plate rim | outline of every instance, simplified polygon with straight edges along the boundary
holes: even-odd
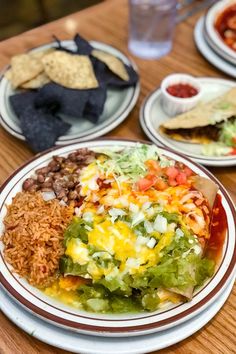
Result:
[[[205,59],[220,71],[221,71],[234,78],[236,78],[236,70],[233,64],[229,62],[226,61],[216,53],[214,51],[207,43],[205,39],[203,31],[204,25],[204,15],[198,19],[194,28],[194,40],[197,47],[199,51]]]
[[[115,116],[112,121],[106,120],[99,125],[104,125],[102,129],[97,126],[90,128],[91,132],[82,131],[80,135],[73,134],[73,136],[62,135],[56,140],[55,145],[60,146],[67,144],[85,141],[89,139],[93,139],[101,137],[109,132],[114,129],[124,121],[128,116],[137,103],[140,94],[141,86],[140,81],[140,77],[135,85],[124,88],[130,91],[130,97],[129,101],[123,108],[119,115],[114,114]],[[0,124],[8,133],[22,141],[26,141],[20,127],[17,131],[9,124],[12,120],[7,112],[2,112],[3,110],[0,106]],[[127,61],[126,64],[131,66],[136,72],[139,76],[139,71],[137,66],[133,59],[128,56],[122,51],[114,46],[100,41],[90,40],[89,41],[92,45],[99,46],[101,45],[104,49],[108,48],[112,51],[115,50],[119,54]],[[57,42],[52,40],[51,42],[45,43],[39,46],[34,47],[25,52],[26,53],[37,50],[42,50],[40,49],[55,47]],[[7,64],[0,72],[0,88],[1,88],[5,73],[9,68],[11,64]],[[68,46],[74,44],[74,40],[62,40],[61,43]],[[114,88],[110,88],[111,91]],[[3,106],[6,107],[5,103]]]
[[[219,164],[226,166],[231,166],[236,165],[236,157],[229,157],[226,161],[224,157],[218,159],[209,157],[201,157],[201,155],[197,156],[190,153],[190,154],[181,150],[173,148],[174,147],[170,148],[170,145],[160,140],[158,136],[154,135],[152,131],[150,130],[147,122],[151,123],[148,114],[145,114],[145,108],[151,98],[156,95],[158,97],[161,95],[160,86],[158,86],[146,96],[140,108],[139,114],[139,118],[140,124],[142,128],[145,133],[153,143],[158,144],[166,148],[168,148],[181,153],[187,156],[196,162],[204,164],[208,166],[212,166],[219,167]],[[218,77],[196,77],[197,80],[201,82],[201,81],[208,80],[214,82],[230,83],[236,87],[236,83],[233,80],[217,78]],[[157,99],[155,97],[153,100]]]
[[[106,335],[114,336],[129,335],[129,336],[149,333],[158,331],[181,323],[196,315],[213,302],[220,294],[224,290],[222,290],[234,271],[236,260],[236,242],[228,267],[224,272],[220,280],[212,290],[203,299],[198,301],[196,304],[180,313],[172,316],[171,318],[149,324],[147,324],[125,327],[109,327],[98,325],[75,323],[71,326],[71,321],[51,314],[31,302],[15,289],[12,286],[0,271],[0,282],[7,291],[10,292],[14,299],[18,300],[22,306],[26,306],[27,310],[33,311],[35,315],[52,322],[72,330],[76,330],[87,334]],[[33,157],[22,165],[8,177],[1,187],[0,192],[2,192],[5,188],[17,174],[32,164],[32,170],[34,169],[33,162],[39,159],[57,151],[62,154],[70,153],[69,147],[73,147],[75,149],[87,143],[94,145],[97,143],[101,144],[100,146],[107,146],[102,144],[116,142],[118,145],[129,146],[133,145],[139,142],[151,145],[152,143],[140,140],[110,138],[112,139],[98,139],[94,141],[90,141],[86,142],[69,144],[63,147],[55,147],[48,150]],[[189,164],[193,166],[218,184],[221,192],[230,211],[233,220],[236,222],[236,211],[232,200],[225,188],[217,178],[205,168],[184,155],[173,150],[160,147],[164,153],[167,152],[174,155],[174,158],[180,158]],[[4,205],[5,199],[1,203],[1,209]],[[93,146],[89,146],[89,148],[93,148]],[[208,285],[206,284],[202,290]],[[99,320],[95,318],[94,321]],[[220,270],[221,266],[217,269]],[[19,183],[19,179],[16,183]]]

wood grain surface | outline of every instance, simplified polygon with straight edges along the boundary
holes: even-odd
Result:
[[[90,8],[7,40],[0,43],[0,67],[2,68],[9,63],[11,56],[28,50],[37,46],[51,41],[53,34],[62,39],[70,39],[77,31],[88,39],[101,41],[116,47],[132,58],[127,48],[128,20],[128,13],[127,0],[108,0],[99,5]],[[173,49],[169,55],[159,60],[148,61],[133,57],[139,69],[141,80],[141,93],[137,104],[126,120],[118,127],[107,135],[113,137],[147,139],[141,129],[138,118],[140,105],[145,97],[150,91],[159,86],[162,79],[167,75],[173,72],[183,72],[198,76],[205,76],[225,78],[229,78],[205,60],[196,49],[193,38],[193,30],[196,22],[201,14],[197,14],[180,23],[176,28]],[[235,319],[236,313],[236,286],[232,292],[226,303],[217,315],[202,329],[187,339],[157,353],[164,354],[170,353],[187,354],[206,354],[210,353],[219,354],[227,354],[236,353]],[[50,346],[26,334],[9,321],[4,315],[0,312],[0,354],[34,354],[39,353],[43,354],[56,353],[64,354],[68,352]],[[0,127],[0,184],[4,181],[17,167],[33,155],[25,143],[18,140],[10,135]],[[236,167],[227,168],[210,168],[210,170],[220,180],[230,193],[234,201],[236,201]]]

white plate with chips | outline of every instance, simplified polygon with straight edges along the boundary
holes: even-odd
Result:
[[[63,116],[63,120],[71,124],[72,125],[67,134],[59,137],[55,144],[58,145],[63,145],[74,142],[97,138],[109,132],[119,125],[129,114],[137,102],[140,90],[140,85],[138,81],[135,85],[125,88],[114,89],[108,88],[107,93],[107,99],[106,99],[103,112],[96,124],[94,124],[88,120],[76,117]],[[15,137],[21,140],[26,140],[21,129],[19,120],[14,112],[9,100],[10,96],[17,92],[17,91],[13,89],[11,83],[6,77],[2,76],[0,83],[0,123],[5,130]],[[111,54],[120,59],[127,65],[132,67],[136,72],[137,68],[133,62],[117,49],[109,45],[100,42],[90,41],[89,43],[95,48]],[[75,43],[71,40],[66,41],[62,41],[61,44],[71,50],[75,49]],[[52,43],[35,48],[34,51],[41,51],[56,46],[56,42]]]

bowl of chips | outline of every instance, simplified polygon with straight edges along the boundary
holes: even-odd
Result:
[[[140,89],[139,79],[135,64],[126,57],[123,53],[111,46],[100,42],[87,41],[77,34],[73,40],[61,41],[57,39],[53,42],[36,48],[26,53],[17,55],[11,58],[10,66],[6,70],[0,81],[0,123],[9,133],[18,138],[26,141],[34,152],[38,152],[56,145],[62,145],[74,142],[100,137],[113,129],[127,117],[137,101]]]

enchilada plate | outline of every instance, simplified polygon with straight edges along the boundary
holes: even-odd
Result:
[[[175,304],[158,311],[122,314],[99,314],[91,313],[70,307],[46,295],[13,272],[9,264],[5,261],[3,253],[4,247],[2,242],[0,246],[0,282],[12,298],[25,309],[34,315],[53,325],[80,333],[99,336],[114,337],[134,336],[163,331],[179,325],[196,316],[209,307],[224,291],[234,275],[236,257],[235,224],[236,215],[233,203],[225,189],[215,177],[203,167],[180,154],[160,147],[160,152],[169,158],[183,163],[198,175],[211,180],[219,186],[219,194],[226,214],[228,227],[223,246],[221,257],[214,275],[200,288],[195,291],[192,300],[188,302]],[[6,213],[6,205],[10,204],[16,193],[22,190],[22,182],[33,174],[35,170],[47,164],[55,154],[59,156],[66,156],[77,149],[86,148],[96,151],[104,149],[119,149],[137,146],[137,141],[119,140],[113,139],[87,142],[74,144],[49,150],[35,157],[26,163],[8,178],[1,188],[0,203],[0,210],[1,218],[0,231],[2,235],[4,229],[3,220]]]

